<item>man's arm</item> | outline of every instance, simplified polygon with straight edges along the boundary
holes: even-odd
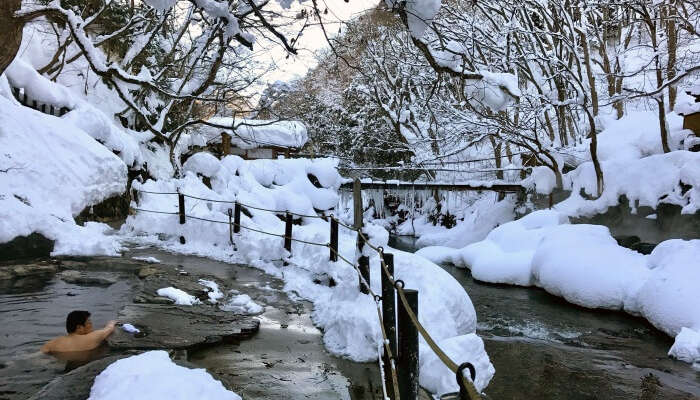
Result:
[[[42,354],[43,353],[49,353],[53,350],[53,346],[54,340],[51,340],[43,345],[40,350]]]
[[[94,347],[99,346],[108,336],[112,334],[115,329],[117,321],[111,321],[106,324],[104,328],[92,332],[87,335],[92,342],[93,340]]]

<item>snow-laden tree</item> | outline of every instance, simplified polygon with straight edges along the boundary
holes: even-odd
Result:
[[[84,2],[75,0],[29,1],[3,3],[2,18],[10,23],[7,29],[11,32],[20,31],[25,24],[32,22],[48,24],[47,29],[55,31],[56,49],[54,57],[39,72],[55,78],[68,64],[83,60],[106,86],[115,92],[123,106],[114,116],[153,135],[154,141],[167,145],[173,165],[178,172],[179,142],[186,129],[203,123],[217,109],[232,103],[246,104],[242,94],[257,78],[251,53],[256,37],[272,37],[291,54],[297,52],[271,21],[283,17],[264,9],[270,2],[211,0],[145,0],[141,2],[122,0]],[[17,40],[8,42],[8,54],[15,54],[19,44]]]

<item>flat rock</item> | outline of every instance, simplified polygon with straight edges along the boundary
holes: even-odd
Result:
[[[86,272],[71,270],[66,270],[58,274],[59,278],[68,283],[93,286],[93,285],[100,286],[108,286],[117,282],[117,278],[110,273],[98,272]]]
[[[30,264],[14,265],[0,266],[0,280],[6,280],[30,277],[35,276],[41,276],[55,274],[58,269],[56,265],[47,263],[38,263],[36,264]]]
[[[119,328],[108,339],[109,347],[116,349],[185,349],[205,345],[209,345],[240,338],[245,338],[255,333],[259,328],[259,320],[222,311],[206,305],[186,306],[155,304],[131,304],[124,307],[119,313],[118,320],[125,323],[130,323],[140,329],[146,336],[128,334]]]
[[[139,270],[137,274],[140,279],[144,279],[152,275],[154,275],[162,272],[163,271],[159,268],[151,266],[144,266],[139,269]]]

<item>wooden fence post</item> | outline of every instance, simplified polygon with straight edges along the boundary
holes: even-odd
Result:
[[[178,193],[179,216],[179,222],[181,225],[185,224],[186,220],[185,207],[185,201],[184,194]],[[184,236],[180,236],[180,243],[183,244],[186,242]]]
[[[354,224],[354,228],[359,231],[362,227],[363,221],[362,191],[362,187],[359,178],[355,178],[353,184],[353,206]]]
[[[230,154],[231,152],[231,136],[227,133],[223,132],[221,133],[222,141],[221,140],[222,146],[221,151],[222,153],[222,157],[224,157]]]
[[[231,207],[227,210],[228,212],[229,226],[230,244],[233,245],[233,226],[232,222],[233,214]]]
[[[397,346],[399,350],[397,371],[400,396],[401,400],[416,400],[418,393],[418,383],[419,379],[418,362],[418,331],[416,327],[413,323],[402,301],[398,301],[398,312],[397,317],[398,337]],[[409,306],[417,318],[418,316],[418,293],[416,290],[402,289]]]
[[[395,289],[385,272],[381,269],[382,299],[382,320],[389,344],[390,349],[393,357],[397,357],[396,334],[396,306]],[[383,364],[385,383],[387,394],[390,399],[395,399],[394,389],[391,372],[391,362],[386,351],[385,350]],[[393,254],[386,254],[382,253],[383,261],[390,275],[394,275],[394,259]]]
[[[234,210],[234,233],[239,233],[240,231],[241,208],[241,207],[240,203],[236,202],[235,201]]]
[[[292,216],[293,215],[288,212],[287,211],[285,220],[286,224],[285,225],[285,230],[284,247],[291,255],[292,237],[292,227],[293,221]]]
[[[369,288],[362,283],[364,277],[364,281],[366,281],[367,285],[370,285],[370,278],[369,257],[365,256],[361,256],[358,261],[361,278],[358,278],[360,283],[360,291],[364,294],[369,294]]]
[[[51,105],[50,108],[50,113],[51,115],[55,115],[55,109],[53,105]]]
[[[338,221],[332,214],[330,217],[330,261],[337,262],[338,260],[338,234],[339,232]]]

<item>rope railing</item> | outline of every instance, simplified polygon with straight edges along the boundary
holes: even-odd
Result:
[[[131,189],[134,191],[141,193],[161,195],[183,195],[184,197],[191,198],[203,201],[219,203],[233,204],[237,203],[246,208],[270,212],[277,214],[283,214],[288,213],[300,217],[322,219],[328,218],[327,216],[323,216],[306,214],[298,213],[286,210],[279,210],[271,209],[255,206],[237,201],[238,200],[229,200],[211,199],[178,192],[160,192],[148,191],[140,189]]]
[[[257,207],[234,201],[228,201],[202,198],[177,192],[156,192],[137,189],[132,189],[138,192],[150,194],[183,196],[199,200],[234,204],[255,209],[277,213],[283,213],[287,215],[287,232],[283,234],[269,232],[240,224],[240,222],[235,223],[236,227],[263,234],[278,237],[285,239],[285,248],[291,252],[291,247],[287,243],[295,242],[322,247],[327,247],[336,260],[341,260],[353,268],[358,274],[361,289],[372,297],[376,307],[382,335],[384,348],[391,375],[391,384],[394,396],[393,400],[399,399],[399,384],[397,370],[395,363],[396,358],[392,351],[390,343],[384,324],[380,303],[383,299],[372,290],[369,280],[369,272],[366,278],[356,264],[345,257],[337,250],[337,238],[335,247],[330,243],[321,243],[295,238],[291,235],[291,222],[290,215],[319,218],[325,219],[329,217],[312,216],[290,212],[285,210],[274,210]],[[411,323],[436,355],[447,367],[451,372],[455,373],[460,387],[460,394],[464,399],[477,400],[482,399],[472,381],[462,374],[464,364],[458,365],[440,348],[424,326],[420,323],[409,302],[404,291],[404,284],[402,280],[397,280],[389,271],[385,262],[384,249],[371,243],[370,239],[361,229],[341,222],[330,214],[331,221],[352,231],[357,232],[358,244],[359,249],[365,245],[379,255],[380,269],[393,287],[407,314]],[[231,212],[229,208],[229,221],[222,221],[184,214],[184,202],[180,202],[180,212],[172,212],[134,208],[132,209],[136,211],[168,215],[179,215],[181,224],[188,218],[201,221],[232,226],[231,217]],[[386,386],[383,382],[384,397],[388,399]],[[184,244],[184,237],[180,240]]]

